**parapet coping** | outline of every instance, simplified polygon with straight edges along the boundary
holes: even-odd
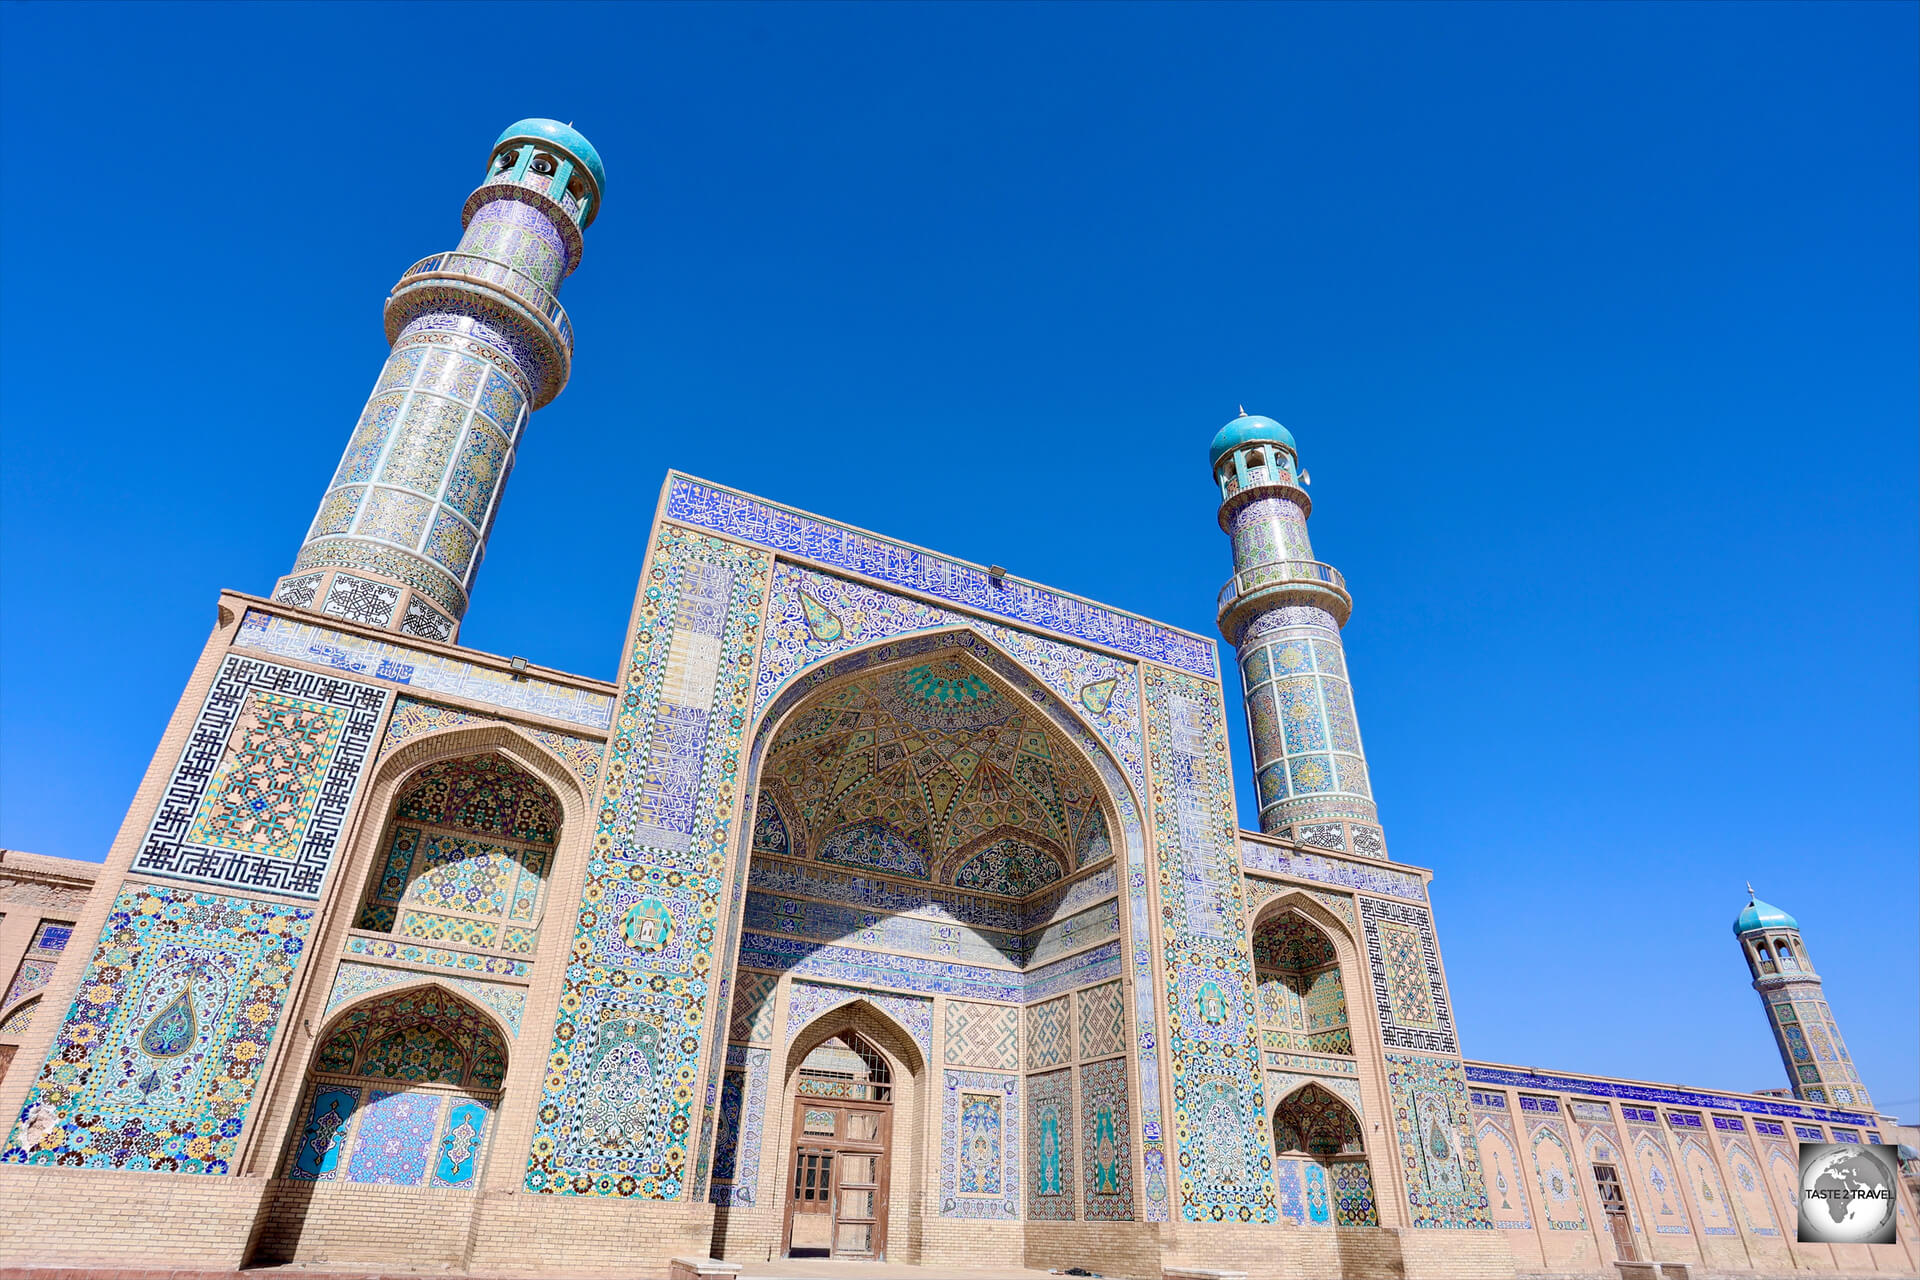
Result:
[[[1464,1060],[1469,1085],[1488,1084],[1544,1092],[1562,1092],[1688,1108],[1716,1109],[1750,1115],[1821,1120],[1830,1123],[1874,1127],[1876,1115],[1795,1099],[1784,1099],[1769,1095],[1703,1088],[1668,1082],[1654,1082],[1468,1059]],[[1476,1070],[1526,1077],[1538,1083],[1474,1080]]]

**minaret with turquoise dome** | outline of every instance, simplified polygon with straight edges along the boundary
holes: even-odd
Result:
[[[1823,985],[1806,952],[1797,921],[1785,911],[1757,899],[1749,883],[1749,901],[1733,925],[1796,1096],[1810,1102],[1866,1108],[1873,1107],[1824,996]]]
[[[459,629],[497,507],[530,414],[559,395],[569,376],[574,334],[556,295],[583,253],[583,232],[598,214],[606,174],[596,149],[568,124],[531,118],[510,126],[492,146],[483,180],[463,206],[464,234],[456,249],[427,257],[406,270],[385,302],[385,332],[392,349],[293,565],[273,590],[277,602],[426,639],[452,641]]]
[[[1243,411],[1213,437],[1209,461],[1222,497],[1218,522],[1232,540],[1235,573],[1219,593],[1217,619],[1223,637],[1236,648],[1244,687],[1262,831],[1316,847],[1382,858],[1388,856],[1372,795],[1340,634],[1353,606],[1340,572],[1314,558],[1306,527],[1311,504],[1293,435],[1276,420]]]

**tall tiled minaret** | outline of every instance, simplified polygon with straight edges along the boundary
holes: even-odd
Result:
[[[1340,633],[1353,605],[1339,571],[1314,559],[1306,524],[1311,505],[1293,436],[1276,420],[1244,412],[1215,435],[1209,457],[1221,493],[1220,526],[1232,539],[1235,573],[1219,594],[1218,624],[1225,639],[1237,649],[1245,691],[1262,831],[1323,848],[1386,858],[1355,714]]]
[[[533,118],[510,126],[494,144],[483,182],[465,202],[463,237],[455,250],[426,258],[407,269],[385,304],[385,329],[392,349],[290,573],[275,586],[275,601],[416,636],[451,641],[458,629],[498,503],[530,412],[552,401],[569,377],[574,334],[556,295],[583,255],[583,231],[598,213],[604,185],[604,167],[594,147],[570,126]]]
[[[1749,901],[1732,926],[1763,1004],[1794,1093],[1805,1101],[1868,1108],[1873,1106],[1824,997],[1822,981],[1811,965],[1796,920],[1780,909],[1757,899],[1749,884]]]

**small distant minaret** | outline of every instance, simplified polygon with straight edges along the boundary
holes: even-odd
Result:
[[[1280,423],[1243,411],[1213,439],[1209,458],[1222,498],[1218,522],[1232,540],[1236,572],[1219,594],[1218,624],[1225,639],[1237,649],[1245,693],[1262,831],[1312,846],[1382,858],[1388,856],[1372,795],[1339,632],[1353,608],[1339,571],[1314,559],[1306,524],[1311,505],[1293,437]]]
[[[1812,967],[1794,917],[1756,898],[1749,884],[1749,901],[1732,926],[1767,1014],[1795,1095],[1809,1102],[1870,1108],[1874,1105],[1859,1077],[1823,993],[1822,982]]]
[[[511,125],[493,145],[485,177],[463,207],[465,234],[455,250],[426,258],[407,269],[385,304],[385,331],[393,347],[289,575],[275,584],[274,601],[423,638],[451,641],[457,632],[506,480],[531,411],[549,403],[568,381],[574,337],[556,293],[583,256],[583,232],[600,210],[605,171],[595,148],[569,125],[534,118]]]

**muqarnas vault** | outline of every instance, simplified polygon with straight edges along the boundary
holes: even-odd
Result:
[[[599,154],[570,126],[529,119],[500,135],[452,250],[414,263],[386,299],[387,357],[289,571],[267,597],[222,593],[217,622],[103,869],[51,950],[22,936],[22,974],[3,1019],[0,1259],[119,1267],[355,1263],[499,1274],[667,1275],[672,1259],[818,1257],[1089,1268],[1120,1277],[1202,1266],[1263,1276],[1593,1275],[1653,1262],[1746,1273],[1911,1271],[1910,1246],[1801,1246],[1792,1239],[1793,1140],[1883,1140],[1793,920],[1756,900],[1735,929],[1789,1071],[1791,1090],[1740,1095],[1463,1060],[1424,869],[1391,857],[1369,773],[1342,636],[1353,598],[1308,541],[1310,501],[1295,439],[1275,420],[1243,414],[1214,436],[1209,464],[1234,562],[1217,614],[1245,692],[1260,830],[1238,827],[1219,646],[1211,639],[677,473],[667,475],[613,684],[461,648],[456,637],[520,441],[569,377],[574,331],[557,295],[580,261],[606,185]]]

